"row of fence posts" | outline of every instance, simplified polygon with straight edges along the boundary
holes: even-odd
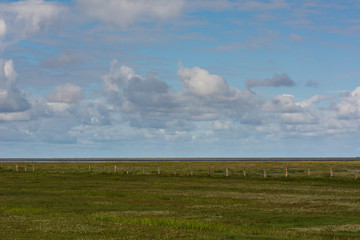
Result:
[[[330,177],[334,177],[334,172],[332,167],[330,167],[329,170]],[[267,178],[267,170],[265,167],[263,170],[263,174],[264,178]],[[359,170],[355,170],[355,179],[359,179]],[[228,177],[230,176],[229,170],[227,167],[225,170],[225,176]],[[288,168],[285,168],[285,178],[289,177],[289,173]],[[132,170],[129,166],[127,170],[126,169],[126,174],[131,174]],[[157,172],[159,176],[161,173],[160,166],[157,166]],[[247,173],[245,168],[243,168],[243,173],[244,177],[247,177]],[[89,174],[93,171],[91,165],[89,165],[88,170]],[[193,176],[194,174],[192,167],[190,165],[190,175]],[[118,173],[118,169],[116,165],[114,167],[114,173]],[[17,163],[15,167],[16,172],[19,172],[19,167]],[[310,168],[308,168],[307,171],[307,175],[310,176],[311,174]],[[177,175],[177,169],[175,165],[174,168],[174,175]],[[104,165],[101,165],[101,173],[104,173]],[[27,172],[27,166],[25,163],[24,168],[24,172]],[[210,167],[208,167],[207,175],[210,176]],[[33,164],[32,164],[32,170],[34,173],[35,169],[35,165]],[[145,174],[145,167],[142,168],[142,173]],[[11,171],[11,165],[9,165],[7,170]],[[54,163],[53,167],[54,171],[56,169],[56,165]],[[1,169],[5,169],[2,163],[1,165]],[[79,171],[79,165],[76,166],[77,171]],[[42,169],[45,170],[45,165],[42,165]],[[65,164],[65,169],[67,169],[67,167]]]

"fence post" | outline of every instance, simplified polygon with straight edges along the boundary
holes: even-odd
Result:
[[[143,174],[145,174],[145,167],[143,167]]]
[[[357,168],[355,171],[355,179],[356,181],[359,177],[359,170]]]
[[[88,169],[89,173],[91,173],[92,169],[91,170],[91,165],[89,165],[89,171]]]
[[[24,172],[27,172],[27,167],[25,163],[24,168]]]
[[[177,173],[177,170],[175,165],[174,167],[174,175],[178,174]]]
[[[228,177],[229,177],[229,171],[227,167],[226,170],[225,176]]]
[[[308,168],[308,172],[307,175],[310,176],[311,172],[310,173],[310,168]]]
[[[193,170],[191,166],[190,167],[190,175],[193,176]]]
[[[18,166],[17,164],[16,166],[16,172],[18,172],[19,171]]]
[[[104,165],[101,165],[101,172],[104,173]]]
[[[56,165],[54,163],[53,167],[54,171],[56,169]]]
[[[333,169],[330,167],[330,177],[334,177]]]
[[[77,171],[79,171],[79,165],[77,165]]]
[[[288,168],[286,166],[286,171],[285,176],[287,179],[288,175]]]
[[[210,167],[208,167],[208,176],[210,176]]]
[[[43,163],[43,171],[45,171],[45,165]]]
[[[8,170],[11,171],[11,165],[9,163]]]
[[[35,170],[34,163],[33,165],[32,163],[32,167],[33,173]]]
[[[115,165],[114,168],[114,173],[117,173],[117,165]]]
[[[267,172],[265,167],[264,170],[264,178],[267,178]]]
[[[245,178],[247,175],[246,170],[247,169],[243,168],[243,173]]]
[[[160,167],[159,166],[157,167],[158,175],[160,175]]]

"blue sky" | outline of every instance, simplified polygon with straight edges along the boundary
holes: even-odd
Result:
[[[360,156],[360,31],[360,1],[348,1],[226,0],[132,0],[90,0],[56,1],[30,0],[28,1],[0,1],[0,157],[259,157]]]

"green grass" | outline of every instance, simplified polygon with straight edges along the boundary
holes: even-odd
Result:
[[[23,163],[0,163],[0,239],[360,239],[360,179],[355,180],[356,169],[360,169],[360,162],[308,162],[236,163],[91,163],[91,174],[87,163],[54,163],[34,163],[34,172],[31,163]],[[230,177],[225,177],[225,168],[229,168]],[[333,168],[334,177],[330,177],[329,168]],[[289,177],[285,179],[285,167],[289,172]],[[263,177],[265,167],[267,171],[267,178]],[[178,174],[174,177],[174,165]],[[190,165],[194,175],[190,177]],[[245,167],[247,178],[242,174]],[[161,170],[160,176],[157,171],[158,165]],[[211,175],[207,176],[210,165]],[[113,171],[117,164],[117,173]],[[308,168],[312,170],[308,177]]]

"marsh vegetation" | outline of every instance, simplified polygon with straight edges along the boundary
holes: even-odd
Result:
[[[307,162],[233,163],[218,163],[91,163],[91,170],[89,174],[89,163],[33,163],[6,163],[2,163],[0,173],[0,239],[360,239],[360,179],[355,179],[357,169],[360,169],[360,162]],[[330,167],[334,176],[330,177]],[[263,177],[266,168],[267,178]],[[227,167],[229,176],[225,176]],[[288,177],[284,176],[288,168]]]

